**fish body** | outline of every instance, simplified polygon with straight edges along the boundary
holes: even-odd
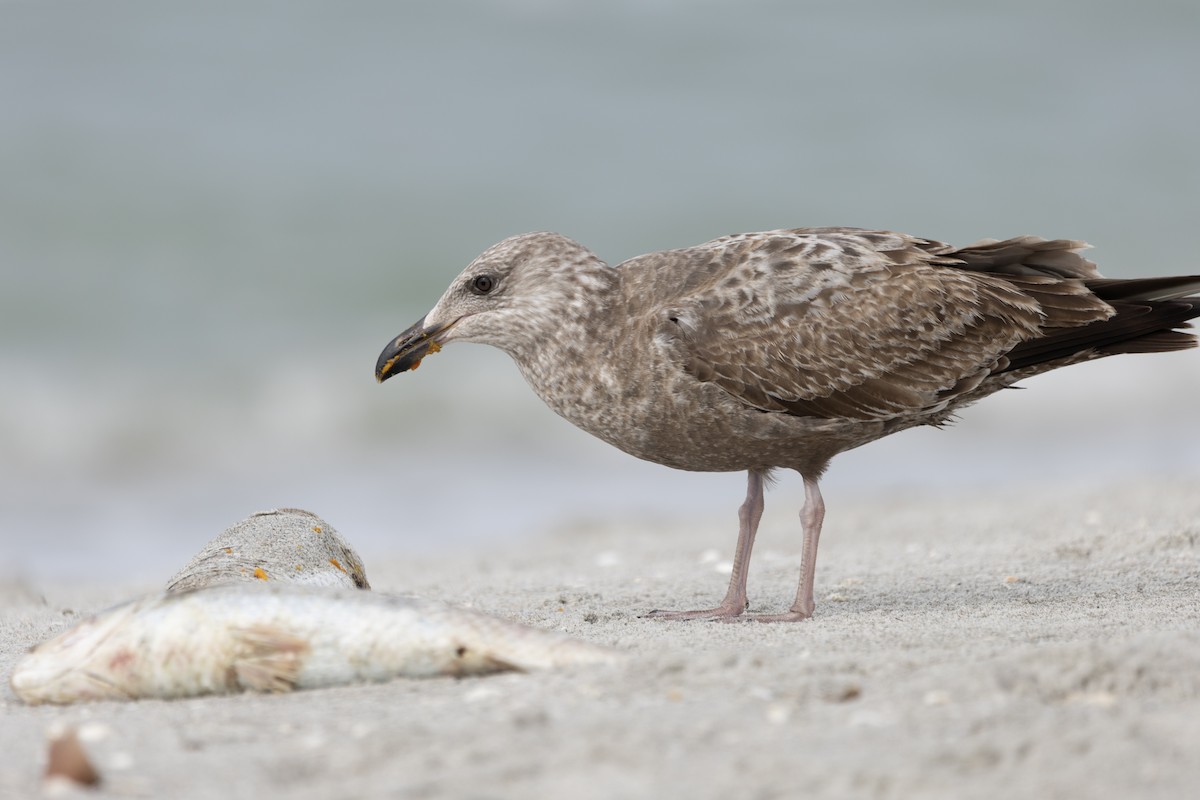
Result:
[[[243,583],[149,596],[99,613],[53,639],[36,646],[16,664],[10,682],[15,695],[29,704],[148,698],[174,698],[245,691],[285,691],[389,680],[398,677],[460,676],[615,661],[614,650],[467,610],[416,598],[292,584]]]

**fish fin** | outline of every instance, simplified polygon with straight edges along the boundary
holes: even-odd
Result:
[[[499,672],[512,671],[525,672],[524,668],[512,661],[508,661],[460,642],[455,647],[455,662],[449,673],[459,676],[466,675],[481,675]]]
[[[83,674],[96,692],[95,699],[107,699],[130,700],[136,699],[136,695],[98,673],[87,669]]]
[[[232,665],[233,676],[237,685],[244,689],[265,692],[284,692],[292,690],[296,685],[301,667],[309,650],[309,644],[305,639],[283,630],[264,625],[237,629],[233,634],[238,642],[238,654]]]
[[[524,667],[514,662],[505,660],[487,655],[484,660],[486,667],[484,673],[509,671],[522,672],[528,671]]]

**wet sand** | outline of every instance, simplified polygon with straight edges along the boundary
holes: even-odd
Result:
[[[621,798],[626,797],[1184,797],[1200,790],[1200,486],[1181,482],[1056,490],[831,498],[817,575],[817,613],[811,622],[793,625],[668,623],[637,618],[646,609],[714,603],[724,590],[736,518],[670,521],[606,520],[471,551],[408,559],[401,554],[365,565],[376,591],[411,591],[628,650],[626,665],[468,679],[409,681],[297,693],[29,708],[13,697],[6,678],[20,653],[91,611],[162,586],[167,576],[134,576],[122,585],[31,584],[10,573],[0,584],[0,798],[39,796],[49,730],[74,726],[103,783],[85,796],[202,798],[217,797]],[[754,610],[785,608],[795,592],[800,536],[795,514],[775,506],[770,495],[749,580]]]

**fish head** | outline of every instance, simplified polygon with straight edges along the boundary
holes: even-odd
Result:
[[[611,269],[580,244],[559,234],[540,232],[510,237],[483,252],[452,282],[432,310],[390,342],[378,356],[375,375],[380,383],[396,374],[417,368],[425,356],[439,351],[443,345],[455,341],[491,344],[518,358],[524,349],[543,345],[579,307],[578,302],[595,283],[612,280]]]
[[[134,611],[131,603],[88,618],[62,634],[36,646],[18,660],[10,679],[10,686],[17,697],[29,704],[50,703],[68,703],[86,700],[116,699],[126,697],[127,693],[121,688],[121,679],[137,656],[132,643],[125,650],[112,646],[120,637],[119,632]]]

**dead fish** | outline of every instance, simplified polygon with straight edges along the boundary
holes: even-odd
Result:
[[[324,586],[370,589],[361,558],[333,527],[313,513],[301,509],[286,508],[256,513],[229,528],[214,539],[168,582],[167,591],[179,591],[238,581],[279,581]]]
[[[460,676],[615,661],[618,653],[611,649],[475,612],[417,598],[292,584],[240,583],[151,596],[106,610],[31,650],[18,661],[9,682],[15,695],[29,704],[148,698],[172,698],[251,691],[276,692],[389,680],[398,677]]]

